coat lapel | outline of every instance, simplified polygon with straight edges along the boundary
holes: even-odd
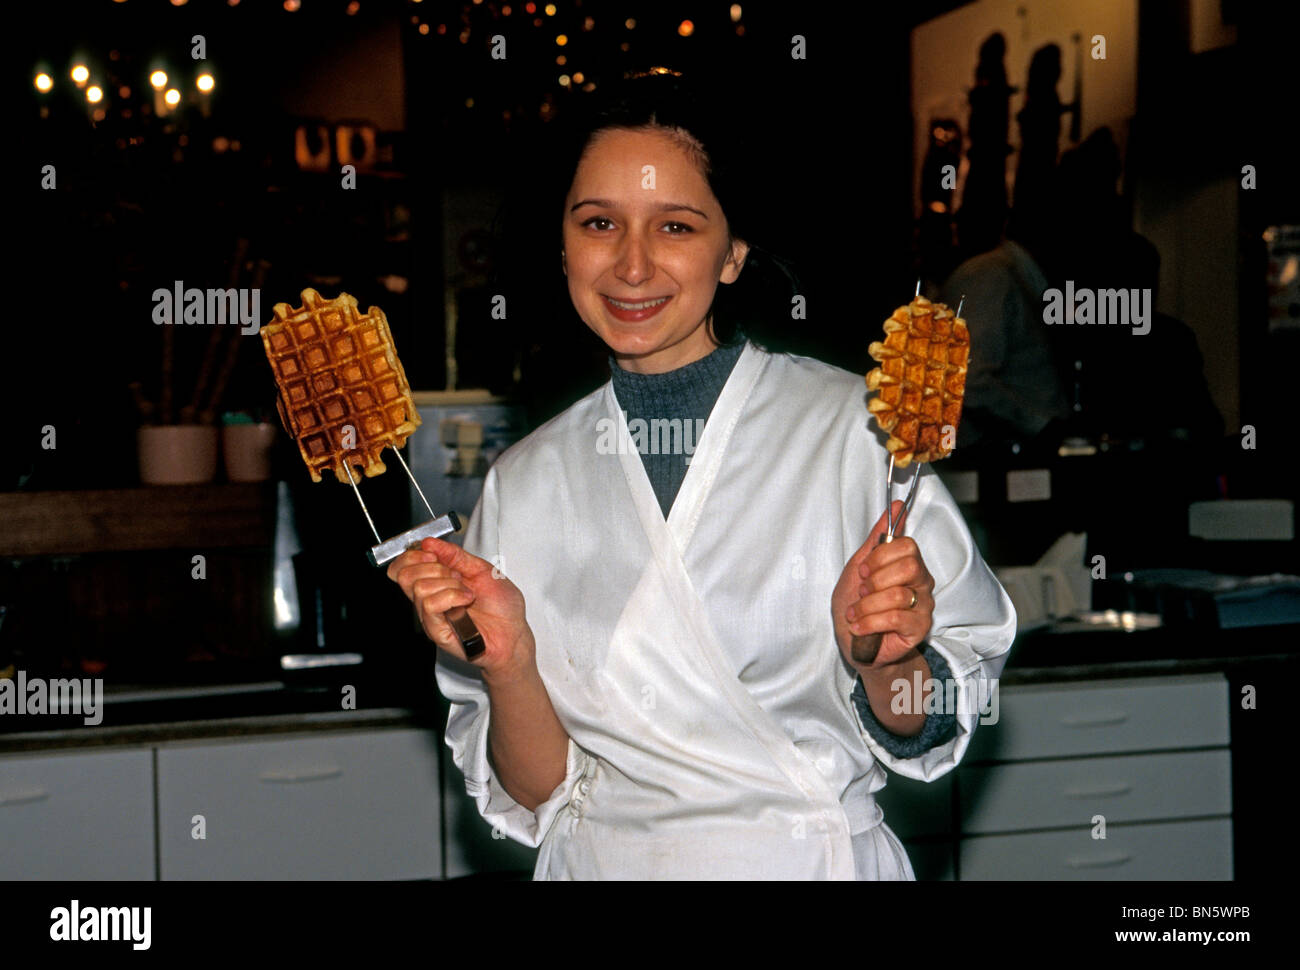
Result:
[[[654,555],[646,568],[658,572],[655,593],[665,597],[690,634],[689,645],[696,650],[717,688],[728,701],[743,724],[809,803],[809,822],[821,821],[817,827],[826,838],[826,866],[832,878],[853,879],[855,870],[847,818],[837,796],[832,792],[824,777],[741,683],[711,625],[704,606],[692,584],[685,565],[685,555],[708,494],[721,471],[728,443],[768,359],[748,343],[713,408],[667,520],[665,521],[611,384],[606,386],[606,408],[617,420],[621,442],[618,451],[635,511]],[[637,595],[656,599],[643,581]]]

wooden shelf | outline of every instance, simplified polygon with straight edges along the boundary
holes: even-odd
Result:
[[[269,546],[273,542],[275,518],[275,488],[273,483],[141,487],[131,489],[0,493],[0,555],[10,557],[187,548]]]

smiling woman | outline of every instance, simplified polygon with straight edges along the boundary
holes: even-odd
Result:
[[[660,373],[682,367],[708,355],[718,345],[707,324],[717,285],[736,282],[748,251],[747,243],[732,236],[724,213],[700,169],[700,152],[692,152],[673,129],[605,129],[591,141],[578,166],[566,201],[564,265],[571,299],[586,324],[605,342],[622,368],[637,373]]]
[[[626,240],[627,227],[600,209],[599,202],[637,201],[643,196],[661,208],[661,232],[694,249],[702,232],[711,243],[744,242],[725,281],[715,272],[712,299],[697,309],[717,344],[735,345],[745,337],[772,350],[791,350],[807,325],[792,319],[792,299],[803,290],[786,255],[791,239],[775,235],[788,220],[774,217],[771,185],[783,182],[760,138],[761,126],[745,123],[748,102],[670,74],[646,74],[565,104],[564,113],[514,152],[506,199],[496,223],[495,248],[499,258],[492,292],[507,295],[510,326],[521,328],[528,351],[522,370],[528,397],[546,402],[567,381],[588,389],[606,375],[605,358],[610,349],[575,295],[573,279],[554,273],[553,252],[573,274],[577,228],[585,241],[602,235]],[[586,184],[615,152],[649,150],[669,160],[658,163],[649,157],[627,159],[626,184],[608,192],[574,186],[580,168]],[[662,278],[642,286],[614,278],[618,287],[606,293],[613,301],[634,304],[669,293],[654,290]],[[688,185],[692,197],[674,197],[666,180],[672,177]],[[537,423],[553,415],[559,406],[542,404]],[[572,206],[585,201],[596,202],[575,213]],[[680,297],[666,304],[680,313]],[[634,143],[626,135],[648,136]],[[608,322],[637,323],[612,317]],[[565,405],[574,398],[558,395]]]
[[[953,500],[933,474],[920,479],[906,525],[924,534],[925,556],[910,535],[883,544],[884,508],[870,508],[887,454],[869,432],[860,376],[805,357],[773,353],[750,339],[753,322],[790,316],[787,297],[747,315],[722,310],[720,296],[747,279],[759,248],[736,200],[742,174],[716,135],[718,104],[691,97],[669,76],[634,79],[613,103],[577,126],[562,193],[537,193],[559,235],[560,267],[547,243],[531,256],[540,269],[562,270],[571,306],[605,349],[610,379],[505,452],[490,469],[461,548],[432,538],[392,562],[387,573],[415,604],[426,634],[438,645],[437,681],[451,708],[445,738],[477,809],[496,831],[538,849],[538,879],[912,879],[912,866],[872,795],[884,782],[883,766],[927,782],[956,766],[979,720],[977,696],[1000,671],[1015,628],[1011,602],[980,558]],[[442,614],[465,607],[484,637],[484,652],[469,662]],[[880,638],[874,661],[861,664],[850,652],[853,635]],[[944,686],[939,711],[906,693],[936,681]]]

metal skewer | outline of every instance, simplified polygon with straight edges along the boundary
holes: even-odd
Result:
[[[961,295],[958,306],[955,314],[955,318],[960,318],[962,308],[964,304],[965,294]]]
[[[382,540],[362,498],[356,483],[352,475],[348,464],[345,460],[344,468],[355,495],[378,543],[382,543]]]
[[[881,538],[881,542],[892,542],[899,523],[911,508],[921,473],[919,463],[910,483],[904,499],[904,507],[896,521],[892,514],[892,496],[893,476],[895,468],[895,458],[891,453],[886,480],[886,503],[887,533]]]
[[[432,518],[437,518],[427,499],[414,476],[405,462],[396,446],[389,445],[393,450],[424,505]]]

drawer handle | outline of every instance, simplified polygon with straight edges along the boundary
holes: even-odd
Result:
[[[302,783],[325,780],[341,776],[343,772],[340,767],[303,770],[269,771],[260,773],[258,777],[260,781],[267,783],[290,784]]]
[[[0,806],[25,804],[34,802],[43,801],[49,797],[49,792],[42,789],[8,795],[0,796]]]
[[[1106,855],[1086,858],[1072,857],[1066,860],[1067,866],[1077,869],[1084,868],[1093,868],[1110,867],[1122,865],[1131,860],[1131,855],[1121,852]]]
[[[1077,798],[1110,797],[1129,793],[1132,789],[1131,785],[1124,783],[1094,786],[1089,788],[1080,788],[1076,787],[1067,789],[1063,792],[1065,798]]]
[[[1073,727],[1091,727],[1118,724],[1127,721],[1127,714],[1122,712],[1103,713],[1088,715],[1072,715],[1062,718],[1061,723],[1066,726]]]

